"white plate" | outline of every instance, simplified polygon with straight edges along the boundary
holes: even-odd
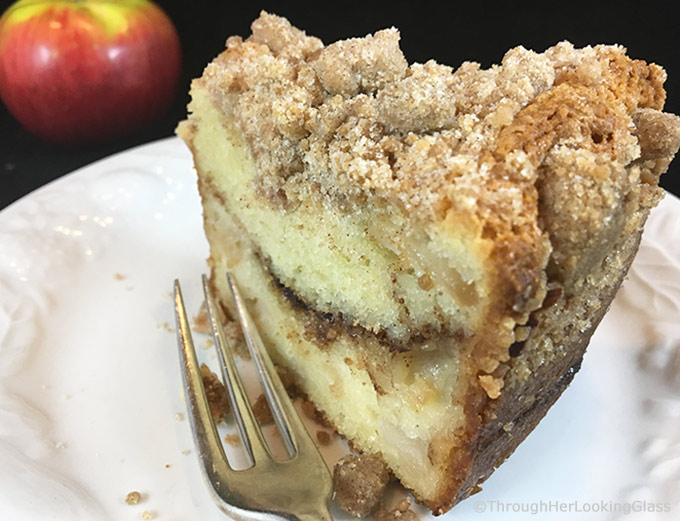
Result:
[[[175,415],[186,416],[181,394],[170,291],[173,278],[181,278],[190,310],[200,303],[199,274],[205,271],[207,245],[202,235],[201,212],[190,156],[181,141],[172,138],[131,150],[88,166],[35,192],[0,213],[0,519],[13,521],[139,519],[147,509],[159,520],[224,520],[212,503],[200,477],[187,421]],[[484,490],[439,519],[680,519],[680,200],[668,195],[650,218],[639,253],[629,277],[591,343],[580,374],[539,426],[484,486]],[[144,493],[143,503],[130,507],[123,498],[132,489]]]

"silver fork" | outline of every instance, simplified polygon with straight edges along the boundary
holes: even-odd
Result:
[[[230,466],[210,411],[202,381],[179,281],[174,281],[175,311],[185,393],[191,426],[202,472],[209,485],[212,497],[220,509],[236,520],[332,521],[329,511],[332,483],[329,470],[302,422],[285,390],[248,312],[233,277],[227,272],[228,283],[245,339],[277,427],[290,458],[281,462],[274,459],[254,416],[220,322],[215,299],[210,289],[206,275],[202,276],[203,289],[210,321],[225,384],[229,395],[235,420],[251,466],[244,470],[235,470]]]

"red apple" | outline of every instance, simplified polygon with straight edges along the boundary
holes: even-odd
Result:
[[[153,121],[167,109],[174,95],[180,71],[181,55],[178,35],[170,19],[158,6],[147,0],[20,0],[7,9],[0,19],[0,97],[14,117],[31,132],[48,141],[73,144],[101,141],[130,133]]]

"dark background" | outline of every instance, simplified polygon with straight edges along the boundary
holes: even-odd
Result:
[[[190,79],[200,75],[205,65],[222,50],[227,36],[235,34],[248,36],[250,23],[262,9],[288,17],[293,24],[320,38],[326,43],[352,36],[359,36],[392,25],[401,30],[402,48],[409,62],[424,62],[430,58],[455,67],[465,60],[478,61],[485,67],[498,63],[507,49],[519,44],[538,52],[566,38],[578,46],[600,43],[619,43],[627,47],[630,56],[662,64],[668,72],[666,111],[680,113],[680,24],[671,2],[544,2],[537,4],[526,2],[348,2],[262,2],[187,0],[180,2],[158,0],[177,26],[182,44],[184,59],[181,81],[172,106],[162,118],[144,131],[107,144],[80,148],[67,148],[44,144],[23,130],[0,104],[0,209],[40,186],[90,162],[130,147],[172,135],[177,122],[184,118]],[[668,190],[680,196],[680,159],[660,182]],[[0,7],[3,11],[12,2],[2,1]]]

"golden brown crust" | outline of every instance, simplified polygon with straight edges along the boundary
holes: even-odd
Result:
[[[462,500],[481,490],[480,484],[508,457],[535,427],[571,382],[580,366],[591,336],[605,313],[632,262],[639,240],[626,240],[624,268],[613,276],[612,286],[603,288],[597,298],[597,309],[589,318],[589,325],[586,331],[577,332],[566,324],[561,324],[558,317],[570,307],[584,304],[565,300],[552,311],[552,317],[544,317],[541,327],[537,327],[523,349],[523,354],[513,360],[506,378],[507,389],[498,400],[490,400],[482,393],[477,393],[466,413],[477,414],[480,418],[477,428],[470,430],[467,457],[459,455],[451,466],[451,474],[453,478],[438,500],[426,504],[436,513],[443,513]],[[545,347],[540,341],[549,331],[551,344],[562,346],[561,352],[554,352],[554,359],[532,367],[530,379],[521,377],[526,370],[526,359],[532,356],[543,356]],[[564,326],[564,334],[555,334],[560,326]]]
[[[463,437],[463,445],[454,446],[449,470],[451,479],[441,491],[438,499],[424,503],[436,513],[443,513],[468,496],[481,490],[480,484],[505,460],[534,428],[569,384],[579,368],[589,340],[605,313],[624,279],[637,251],[644,223],[651,208],[657,203],[659,195],[655,189],[643,185],[640,189],[630,191],[624,228],[597,266],[591,268],[587,281],[582,281],[579,294],[565,294],[561,286],[553,286],[546,297],[542,308],[533,312],[529,321],[530,333],[507,363],[503,391],[497,399],[492,399],[485,393],[473,388],[469,393],[465,411],[470,423]]]
[[[606,183],[618,173],[608,165],[619,164],[619,171],[635,159],[634,142],[631,133],[631,115],[641,108],[661,109],[665,96],[662,84],[665,75],[658,66],[630,59],[613,49],[601,48],[602,69],[597,85],[574,69],[558,74],[553,88],[543,92],[517,113],[512,121],[499,132],[494,149],[481,158],[482,163],[489,162],[499,178],[520,184],[517,168],[507,159],[520,151],[526,154],[526,159],[537,168],[537,187],[554,184],[544,178],[555,174],[555,167],[542,168],[550,151],[558,144],[566,143],[582,163],[589,152],[604,159],[592,169],[598,184]],[[524,200],[528,209],[525,216],[509,222],[501,217],[487,220],[487,234],[492,234],[496,242],[494,257],[510,260],[515,255],[522,260],[502,263],[510,295],[516,295],[512,310],[528,312],[533,309],[520,301],[524,296],[530,303],[541,281],[540,273],[550,250],[541,246],[541,237],[545,230],[552,234],[553,259],[571,260],[593,248],[585,236],[606,222],[612,211],[601,202],[595,201],[586,193],[573,193],[573,180],[566,182],[565,191],[572,189],[572,197],[565,198],[566,193],[559,193],[570,207],[564,215],[552,213],[550,222],[543,221],[543,230],[536,226],[541,204],[546,198],[545,191],[539,193],[534,184],[525,186]],[[579,235],[575,240],[554,241],[554,232],[565,237],[565,224]],[[557,270],[562,269],[561,278],[563,282],[570,278],[569,267],[555,266]],[[618,195],[625,195],[629,186],[619,186]]]

